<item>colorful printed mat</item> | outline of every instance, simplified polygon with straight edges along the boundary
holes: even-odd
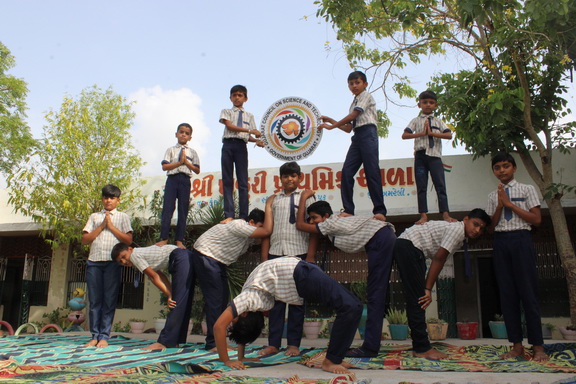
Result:
[[[345,360],[359,369],[416,370],[422,371],[495,372],[524,372],[555,373],[559,372],[570,373],[576,373],[576,343],[561,343],[544,345],[546,353],[550,356],[550,360],[546,362],[535,362],[531,360],[532,351],[527,347],[525,355],[512,359],[503,360],[499,356],[509,351],[511,346],[487,345],[473,345],[460,347],[443,343],[433,343],[433,347],[449,355],[450,359],[435,360],[413,357],[410,345],[387,344],[382,346],[378,356],[371,358],[346,358]],[[307,353],[299,363],[307,366],[316,368],[320,366],[325,356],[326,351]]]

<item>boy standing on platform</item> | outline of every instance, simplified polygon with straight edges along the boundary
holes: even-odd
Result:
[[[121,279],[121,266],[111,259],[110,254],[114,245],[120,242],[128,244],[132,243],[132,229],[129,217],[124,213],[117,211],[116,208],[120,202],[121,191],[118,187],[108,184],[102,188],[102,197],[103,211],[91,214],[83,230],[82,239],[82,245],[91,244],[86,271],[86,279],[89,302],[90,331],[93,339],[84,346],[107,347],[115,311]]]
[[[448,256],[464,246],[465,257],[467,257],[467,239],[474,239],[481,235],[491,222],[490,216],[483,210],[478,208],[471,211],[461,222],[429,221],[421,225],[414,225],[403,232],[396,241],[394,248],[394,256],[404,288],[407,314],[411,334],[414,356],[437,360],[447,358],[446,354],[431,347],[426,328],[425,310],[430,304],[432,300],[432,290]],[[426,258],[431,259],[431,263],[427,274]]]
[[[415,224],[422,224],[428,221],[427,189],[428,185],[428,174],[430,174],[438,199],[439,209],[445,221],[452,222],[457,220],[449,216],[449,212],[443,163],[441,159],[442,149],[442,139],[448,140],[452,139],[452,132],[443,121],[433,115],[433,111],[437,108],[437,95],[432,91],[428,90],[420,93],[418,105],[422,113],[416,118],[412,120],[402,134],[402,139],[414,139],[414,168],[417,191],[418,209],[421,216]]]
[[[499,288],[501,305],[509,341],[513,343],[512,351],[502,354],[502,358],[514,358],[524,353],[521,314],[523,308],[526,322],[528,341],[533,347],[535,361],[545,361],[549,359],[544,351],[538,295],[538,276],[536,266],[536,256],[531,237],[531,226],[538,226],[541,222],[540,202],[535,188],[531,185],[521,184],[513,178],[517,168],[514,157],[507,153],[501,153],[492,158],[492,171],[500,182],[496,191],[490,192],[487,211],[491,215],[494,227],[493,252],[494,269]]]
[[[272,211],[273,229],[271,237],[262,240],[261,255],[263,261],[289,256],[295,256],[301,259],[305,259],[310,262],[314,262],[318,240],[317,236],[296,230],[296,213],[301,193],[298,188],[304,176],[299,165],[295,162],[287,162],[280,167],[280,177],[283,190],[276,195],[272,203]],[[295,305],[289,303],[288,313],[287,346],[285,354],[289,356],[296,356],[300,354],[299,348],[302,336],[305,310],[303,305]],[[286,302],[278,301],[270,311],[269,318],[269,346],[260,351],[260,355],[278,353],[280,349],[285,320],[286,308]],[[313,203],[314,198],[307,200],[307,204]]]
[[[366,330],[363,345],[347,352],[346,357],[376,357],[380,349],[387,292],[390,277],[393,254],[393,249],[396,238],[393,225],[387,222],[370,217],[343,217],[332,215],[331,205],[325,201],[318,201],[310,205],[307,210],[310,218],[310,225],[305,220],[305,201],[315,193],[310,190],[305,190],[301,195],[296,227],[302,231],[310,233],[319,233],[328,237],[337,248],[348,253],[353,253],[365,250],[368,261],[368,269],[367,288],[368,300]]]
[[[233,196],[234,180],[233,176],[234,166],[236,169],[236,177],[238,184],[239,208],[239,218],[246,219],[248,215],[249,200],[248,199],[248,163],[247,142],[254,142],[260,147],[265,146],[261,140],[256,140],[262,135],[257,128],[253,115],[243,109],[244,103],[248,100],[246,87],[242,85],[234,85],[230,91],[230,98],[234,108],[222,110],[219,121],[225,126],[222,141],[223,142],[221,160],[224,206],[225,222],[234,219],[235,213]]]
[[[190,203],[191,179],[193,172],[197,174],[200,172],[200,162],[196,151],[189,147],[187,143],[191,140],[192,134],[192,127],[186,123],[182,123],[178,127],[175,135],[178,141],[177,145],[169,148],[166,152],[162,165],[162,169],[167,172],[167,179],[164,192],[164,198],[162,212],[160,241],[155,245],[162,246],[167,244],[170,230],[172,217],[176,206],[176,200],[178,200],[178,215],[175,239],[176,245],[180,248],[186,248],[183,243],[186,229],[186,224]]]
[[[355,97],[351,105],[349,114],[341,120],[337,121],[327,116],[320,117],[324,123],[318,126],[319,129],[330,129],[339,128],[348,134],[354,129],[354,134],[351,139],[351,143],[342,168],[341,189],[341,196],[343,207],[342,216],[354,216],[355,208],[353,197],[354,177],[363,164],[369,192],[373,205],[373,213],[377,219],[384,220],[387,212],[384,202],[382,190],[382,182],[379,164],[379,147],[377,128],[377,113],[375,100],[367,90],[368,84],[366,76],[362,71],[354,71],[348,77],[348,87]]]

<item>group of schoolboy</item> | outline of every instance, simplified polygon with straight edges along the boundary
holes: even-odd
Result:
[[[221,111],[220,122],[225,125],[222,150],[222,170],[225,219],[198,238],[190,252],[183,244],[190,197],[190,177],[200,171],[198,155],[189,145],[193,127],[185,123],[179,125],[176,134],[179,143],[167,151],[161,167],[167,172],[160,241],[154,246],[133,249],[130,221],[126,215],[116,210],[121,191],[110,184],[102,189],[103,211],[91,215],[83,231],[82,243],[91,245],[87,269],[92,340],[86,346],[106,347],[110,332],[120,279],[120,265],[133,266],[148,277],[168,298],[169,316],[157,342],[146,348],[153,350],[185,344],[194,288],[197,279],[204,296],[207,326],[206,349],[217,351],[221,360],[232,368],[245,369],[245,345],[254,341],[261,333],[264,323],[262,312],[269,311],[269,345],[258,352],[261,356],[280,352],[287,303],[288,315],[286,356],[298,356],[304,318],[304,301],[317,301],[335,309],[336,316],[322,369],[336,373],[349,372],[344,357],[374,357],[380,350],[386,296],[392,261],[396,262],[403,282],[414,355],[431,359],[448,358],[446,354],[432,348],[426,331],[425,310],[432,301],[432,289],[448,256],[489,228],[494,228],[494,263],[505,322],[512,348],[503,358],[513,358],[524,353],[522,342],[521,311],[525,314],[529,341],[533,346],[535,361],[548,360],[543,348],[538,301],[535,256],[530,237],[530,227],[540,225],[540,204],[535,187],[518,183],[514,178],[516,163],[511,154],[498,154],[492,160],[492,170],[500,182],[497,190],[490,194],[487,212],[475,208],[460,222],[449,215],[441,152],[441,139],[451,139],[451,130],[433,114],[437,106],[436,96],[431,90],[420,93],[419,100],[420,115],[411,121],[403,133],[402,139],[414,139],[415,171],[420,219],[397,238],[392,224],[387,222],[379,163],[376,107],[364,73],[355,70],[348,78],[349,89],[355,96],[348,115],[339,121],[323,115],[319,130],[339,128],[347,133],[354,132],[342,169],[341,192],[343,211],[335,216],[328,201],[315,201],[314,191],[298,189],[303,177],[298,163],[290,162],[280,166],[281,192],[266,199],[265,211],[255,209],[248,213],[248,172],[247,141],[263,146],[252,115],[242,108],[248,98],[245,86],[235,85],[229,94],[234,108]],[[324,273],[314,262],[319,236],[327,236],[334,246],[349,253],[365,250],[368,263],[368,313],[365,338],[360,347],[350,349],[362,312],[361,302],[344,287]],[[238,296],[229,301],[225,267],[237,260],[255,239],[261,239],[261,263],[252,271]],[[364,169],[373,206],[373,217],[354,216],[353,188],[355,175],[362,165]],[[426,196],[429,173],[437,193],[443,221],[428,221]],[[178,205],[175,245],[168,245],[169,229],[177,199]],[[238,185],[240,219],[235,219],[233,193],[234,167]],[[228,356],[227,335],[238,344],[237,361]],[[168,270],[172,277],[170,282],[162,270]]]

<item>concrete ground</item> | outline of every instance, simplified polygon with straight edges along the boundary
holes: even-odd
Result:
[[[576,373],[569,374],[561,373],[497,373],[475,372],[429,372],[398,370],[352,370],[358,379],[370,379],[372,384],[397,384],[403,381],[426,384],[438,383],[445,384],[548,384],[571,378],[576,379]],[[236,375],[267,378],[274,377],[287,379],[295,375],[307,379],[329,379],[336,376],[318,369],[309,368],[296,363],[289,363],[276,366],[256,368],[252,368],[242,371],[226,372],[230,375]],[[481,339],[471,340],[447,339],[442,341],[452,345],[462,346],[474,344],[509,345],[506,339]],[[326,347],[328,339],[321,339],[311,340],[302,338],[302,347]],[[157,334],[121,334],[127,337],[156,340]],[[188,337],[189,342],[200,343],[204,341],[204,336],[192,335]],[[257,339],[254,344],[267,345],[267,339]],[[545,340],[548,344],[565,341],[562,340]],[[396,342],[400,344],[409,344],[410,340]],[[385,343],[394,343],[394,340],[386,340]],[[356,340],[357,344],[361,344],[361,340]]]

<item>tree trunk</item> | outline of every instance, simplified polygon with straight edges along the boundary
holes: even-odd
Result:
[[[562,263],[565,272],[565,276],[569,295],[570,309],[571,324],[576,326],[576,255],[571,240],[563,208],[559,198],[546,199],[549,209],[553,226],[558,253]]]

